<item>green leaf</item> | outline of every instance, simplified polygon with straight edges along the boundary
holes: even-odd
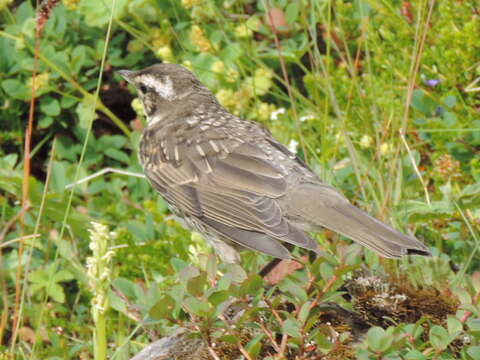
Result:
[[[83,101],[78,103],[78,104],[75,111],[79,119],[79,126],[83,129],[87,129],[88,124],[95,119],[96,119],[97,116],[95,111],[92,111],[92,106],[90,102],[85,100]]]
[[[260,334],[256,336],[245,345],[245,348],[252,358],[257,358],[260,352],[262,346],[261,341],[265,336],[264,334]]]
[[[423,353],[415,349],[416,350],[411,350],[406,354],[405,355],[405,359],[408,360],[426,360],[427,358]]]
[[[104,152],[105,154],[106,155],[111,158],[117,160],[126,164],[130,164],[130,160],[128,156],[123,152],[119,150],[113,148],[109,148]]]
[[[332,349],[334,345],[331,339],[323,332],[331,332],[330,328],[326,329],[325,325],[323,328],[317,328],[313,330],[310,334],[309,338],[313,340],[317,346],[317,347],[320,351],[324,353],[328,352]]]
[[[208,297],[208,301],[215,307],[224,302],[230,297],[230,293],[227,291],[217,291]]]
[[[237,337],[233,335],[224,335],[218,338],[221,342],[225,342],[229,344],[237,344]]]
[[[358,18],[357,19],[370,16],[370,15],[373,11],[372,7],[370,6],[366,0],[355,0],[354,3],[354,7],[355,11],[354,14],[354,18]]]
[[[94,195],[103,192],[108,189],[108,186],[106,182],[102,179],[96,181],[94,181],[89,184],[87,188],[87,191],[89,195]]]
[[[54,300],[60,303],[64,303],[65,301],[65,294],[63,290],[62,286],[56,283],[51,283],[50,286],[46,286],[46,291],[48,296]]]
[[[285,18],[287,23],[289,24],[293,24],[296,20],[298,16],[299,12],[298,3],[296,2],[291,2],[287,7],[285,13]]]
[[[248,295],[256,295],[257,292],[264,286],[263,283],[263,279],[257,274],[253,274],[248,278],[239,286],[237,295],[241,297]]]
[[[136,300],[136,292],[135,288],[137,285],[131,281],[127,279],[119,277],[119,278],[114,279],[112,282],[113,287],[120,291],[125,297],[131,300]]]
[[[209,307],[208,303],[201,301],[196,298],[192,297],[187,297],[183,302],[184,306],[187,310],[188,311],[193,313],[196,315],[201,316],[205,316],[208,311],[210,310]]]
[[[69,96],[63,96],[60,101],[61,107],[65,109],[69,108],[76,104],[78,100],[76,98]]]
[[[109,148],[114,148],[119,149],[123,147],[127,142],[127,141],[126,137],[119,135],[115,135],[111,136],[107,135],[102,135],[98,140],[97,148],[100,150],[105,150]]]
[[[154,319],[157,319],[172,318],[173,316],[172,312],[176,305],[175,301],[172,297],[168,295],[164,295],[149,311],[149,316]]]
[[[457,100],[456,96],[452,95],[448,95],[443,101],[446,106],[450,108],[451,108],[456,105]]]
[[[60,270],[53,275],[53,280],[56,282],[62,282],[69,281],[74,279],[74,276],[67,270]]]
[[[297,320],[292,318],[289,318],[284,321],[282,325],[282,332],[287,334],[295,338],[301,338],[300,326]]]
[[[172,258],[170,261],[171,264],[174,269],[175,269],[176,273],[180,273],[181,270],[186,267],[189,266],[186,262],[178,258]]]
[[[67,270],[63,270],[57,271],[57,263],[52,263],[42,269],[39,269],[31,273],[28,278],[32,284],[30,286],[30,291],[33,293],[40,292],[43,288],[45,292],[52,300],[61,303],[65,302],[65,294],[62,286],[58,283],[71,280],[75,277]]]
[[[212,282],[212,281],[216,279],[217,273],[217,261],[216,257],[212,254],[209,254],[207,260],[206,267],[207,279]]]
[[[185,283],[185,284],[191,279],[199,276],[200,272],[196,267],[192,266],[187,266],[183,268],[179,272],[178,276],[181,283]]]
[[[447,326],[449,335],[455,337],[463,331],[463,325],[459,319],[454,316],[449,315],[447,319]]]
[[[128,0],[119,0],[114,3],[113,0],[98,1],[96,0],[81,0],[78,7],[78,11],[84,15],[84,19],[86,24],[91,27],[102,27],[108,23],[113,6],[115,3],[115,11],[114,18],[121,19],[125,14],[127,10]]]
[[[49,96],[48,96],[40,102],[40,110],[46,115],[54,117],[59,115],[61,111],[61,109],[60,104],[58,100]]]
[[[466,351],[469,356],[470,356],[474,359],[480,359],[480,346],[472,346],[468,348],[467,349]]]
[[[231,275],[229,272],[221,277],[217,283],[217,289],[218,291],[229,290],[231,283]]]
[[[421,90],[420,89],[416,89],[413,93],[411,106],[415,109],[428,116],[431,116],[434,112],[437,105],[434,101]]]
[[[7,79],[2,82],[2,87],[8,95],[9,97],[22,100],[26,100],[29,99],[30,95],[30,89],[29,89],[25,86],[25,82],[21,82],[20,80],[14,79]]]
[[[127,312],[127,304],[123,298],[121,297],[111,289],[109,289],[108,294],[108,300],[111,307],[116,310],[124,314],[128,313]]]
[[[38,128],[44,129],[50,127],[53,122],[54,119],[51,117],[47,116],[43,116],[39,119],[38,124]]]
[[[480,196],[480,183],[476,183],[474,184],[470,184],[465,186],[460,193],[460,197],[467,197]]]
[[[65,191],[65,187],[67,184],[67,180],[68,180],[66,175],[67,171],[67,164],[69,163],[64,162],[54,161],[52,162],[51,181],[52,179],[51,186],[53,190],[53,191],[61,194]]]
[[[77,45],[73,50],[71,56],[71,62],[72,72],[76,74],[79,73],[83,66],[87,63],[87,58],[88,58],[87,54],[91,51],[89,48],[84,45]],[[91,62],[89,61],[88,61],[89,64]]]
[[[449,345],[450,341],[451,341],[448,333],[446,329],[440,326],[436,325],[434,325],[430,330],[429,335],[429,339],[432,346],[437,350],[443,350]]]
[[[387,335],[384,329],[379,327],[371,327],[367,334],[367,342],[370,349],[375,352],[381,352],[381,353],[385,352],[389,349],[392,344],[393,340],[392,336]]]
[[[467,320],[467,324],[468,328],[472,331],[480,332],[480,318],[473,318]]]
[[[301,324],[304,324],[307,319],[310,312],[311,302],[312,301],[308,301],[304,303],[300,309],[299,315],[298,318]]]
[[[279,286],[280,290],[286,293],[288,293],[298,300],[303,303],[307,301],[308,301],[308,296],[305,290],[300,286],[294,282],[289,278],[285,278],[280,282]]]
[[[133,220],[124,224],[125,226],[133,236],[134,237],[134,241],[137,242],[145,241],[149,240],[143,224],[141,222],[134,220]]]
[[[207,288],[206,274],[204,272],[200,275],[192,278],[188,280],[187,285],[187,289],[188,293],[194,296],[201,296],[203,293],[205,288]]]
[[[434,201],[429,204],[422,201],[414,200],[409,200],[405,202],[405,206],[402,209],[405,213],[410,214],[429,215],[433,215],[437,217],[441,214],[447,215],[452,214],[454,210],[453,205],[450,201]]]
[[[236,264],[228,264],[226,265],[227,271],[231,276],[231,281],[238,284],[242,282],[247,278],[247,274],[246,273],[240,265]]]

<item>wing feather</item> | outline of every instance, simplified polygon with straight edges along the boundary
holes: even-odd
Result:
[[[289,252],[280,242],[285,242],[313,250],[318,252],[318,245],[306,234],[288,222],[278,201],[286,193],[287,185],[282,171],[269,161],[269,156],[256,145],[216,138],[203,141],[171,145],[164,139],[161,147],[157,151],[168,148],[167,156],[153,156],[148,158],[155,159],[155,163],[149,163],[146,156],[145,173],[152,184],[176,209],[180,209],[186,216],[195,216],[226,238],[246,247],[260,251],[281,258],[289,258]]]

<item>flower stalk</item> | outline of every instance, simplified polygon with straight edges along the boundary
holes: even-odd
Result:
[[[86,262],[88,281],[88,285],[93,296],[91,303],[91,310],[95,328],[93,340],[94,346],[94,359],[99,360],[106,359],[107,346],[106,325],[106,318],[105,314],[109,307],[108,296],[108,292],[110,285],[111,263],[114,252],[108,248],[108,241],[116,237],[115,232],[109,232],[107,226],[96,222],[92,222],[92,227],[89,231],[90,235],[90,244],[89,246],[92,251],[92,256],[88,257]]]

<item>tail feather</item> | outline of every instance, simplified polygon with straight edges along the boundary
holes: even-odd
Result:
[[[392,258],[399,258],[406,254],[430,255],[428,248],[414,237],[408,236],[375,219],[351,204],[333,188],[323,185],[307,184],[304,186],[300,186],[289,199],[288,210],[294,217],[308,219],[309,223],[327,228],[348,237],[385,257]]]

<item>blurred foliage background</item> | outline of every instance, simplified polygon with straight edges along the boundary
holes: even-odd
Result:
[[[45,2],[43,13],[37,14],[33,2],[4,0],[0,4],[0,272],[2,315],[0,322],[1,358],[43,359],[129,358],[150,342],[180,327],[192,330],[218,358],[365,359],[480,359],[480,258],[478,254],[480,218],[480,26],[478,1],[287,0],[116,0],[69,0]],[[324,181],[342,190],[353,203],[401,230],[412,233],[432,249],[433,259],[385,260],[328,231],[315,236],[328,255],[268,286],[255,274],[268,257],[245,252],[243,268],[219,265],[198,234],[190,234],[171,219],[165,201],[155,194],[144,179],[116,174],[104,175],[66,190],[67,185],[107,167],[141,173],[137,158],[138,142],[145,120],[133,90],[114,72],[119,69],[140,69],[158,62],[178,63],[192,70],[230,112],[266,125],[278,139],[305,160]],[[329,302],[361,316],[362,331],[337,314],[316,305]],[[36,97],[29,158],[25,158],[26,131],[32,94]],[[240,318],[227,318],[221,313],[232,300],[245,311]],[[46,19],[41,33],[36,34],[36,25]],[[31,165],[25,174],[25,160]]]

